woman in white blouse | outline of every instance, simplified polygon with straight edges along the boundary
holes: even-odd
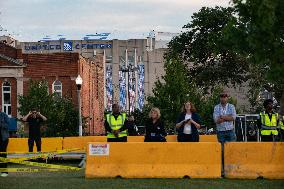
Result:
[[[198,130],[200,127],[201,120],[199,114],[196,113],[196,110],[193,104],[189,101],[185,103],[184,102],[182,109],[182,111],[177,120],[176,126],[178,133],[177,140],[180,142],[199,142],[199,137]]]

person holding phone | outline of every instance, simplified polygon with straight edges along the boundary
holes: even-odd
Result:
[[[182,109],[182,111],[177,120],[176,124],[176,128],[178,132],[177,138],[178,142],[199,142],[199,138],[198,129],[201,127],[200,122],[201,124],[201,119],[198,113],[196,113],[196,110],[193,104],[189,101],[185,103],[184,102]]]
[[[29,128],[29,137],[28,142],[29,152],[33,152],[33,150],[34,142],[35,142],[37,147],[37,151],[40,152],[41,150],[41,136],[40,127],[42,122],[47,120],[47,118],[40,113],[36,108],[33,108],[27,115],[23,117],[23,121],[28,122]]]

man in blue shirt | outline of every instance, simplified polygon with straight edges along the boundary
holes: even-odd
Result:
[[[228,103],[228,96],[229,96],[227,92],[222,92],[220,95],[220,104],[219,104],[214,107],[214,111],[213,115],[214,121],[216,124],[217,136],[218,140],[221,144],[222,148],[222,162],[224,162],[224,143],[227,142],[231,142],[236,141],[236,136],[234,127],[234,123],[233,123],[236,118],[236,112],[235,108],[233,104]],[[224,176],[224,168],[222,163],[222,168],[221,175]]]
[[[232,104],[228,103],[228,96],[227,92],[222,92],[220,95],[220,104],[216,105],[214,109],[213,117],[216,124],[217,134],[218,141],[221,143],[236,141],[236,136],[234,128],[234,123],[233,123],[236,118],[236,113],[235,106]]]

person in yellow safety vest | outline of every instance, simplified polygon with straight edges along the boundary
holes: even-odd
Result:
[[[275,113],[273,110],[273,101],[270,99],[266,99],[263,104],[265,111],[260,113],[260,115],[258,121],[258,125],[260,129],[261,133],[261,141],[269,142],[270,141],[275,141],[277,136],[278,136],[278,132],[277,128],[279,119],[278,117],[278,113]]]
[[[284,141],[284,116],[283,114],[282,119],[280,117],[279,123],[280,129],[280,133],[281,139],[280,139],[283,143]]]
[[[104,122],[105,129],[107,133],[107,142],[127,142],[127,128],[125,124],[126,116],[126,114],[124,113],[120,113],[120,109],[118,104],[113,104],[112,107],[112,113],[106,115],[105,124]]]

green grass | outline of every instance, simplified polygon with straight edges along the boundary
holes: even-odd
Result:
[[[221,179],[118,179],[85,179],[84,174],[84,170],[75,172],[63,172],[19,173],[10,173],[8,177],[4,178],[0,177],[0,189],[58,189],[56,188],[63,189],[67,188],[70,189],[86,189],[84,188],[109,189],[111,188],[120,189],[168,189],[172,188],[177,189],[225,189],[242,189],[240,188],[249,189],[284,189],[284,180],[267,180],[263,179],[253,180],[243,180]],[[21,167],[16,165],[8,166],[11,167]],[[74,165],[74,163],[70,164],[68,165]]]

